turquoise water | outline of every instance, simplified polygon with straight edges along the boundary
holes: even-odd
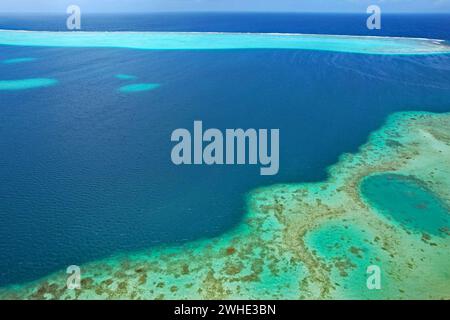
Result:
[[[343,289],[358,288],[358,290],[365,291],[367,275],[366,270],[368,266],[375,264],[381,265],[379,258],[383,256],[381,250],[376,249],[369,244],[373,236],[363,229],[355,225],[351,222],[339,221],[335,221],[326,223],[319,228],[311,232],[307,237],[307,244],[323,262],[332,268],[334,279],[339,282],[344,283],[348,286]]]
[[[28,57],[24,57],[22,58],[16,58],[3,60],[2,63],[7,64],[15,64],[27,62],[31,62],[37,60],[34,58]]]
[[[115,75],[116,78],[122,80],[134,80],[138,77],[132,75],[124,74],[119,74]]]
[[[436,195],[425,187],[421,182],[413,177],[408,177],[392,174],[385,174],[368,177],[361,183],[361,190],[363,195],[374,207],[387,216],[408,229],[415,231],[423,232],[435,235],[443,235],[450,227],[450,211]]]
[[[47,32],[0,30],[0,44],[5,45],[30,46],[94,48],[125,48],[155,50],[190,50],[245,49],[296,49],[375,54],[415,54],[450,53],[450,47],[443,42],[436,40],[405,38],[347,36],[325,35],[244,33],[225,33],[165,32]]]
[[[0,80],[0,91],[11,91],[31,89],[43,87],[47,87],[55,85],[58,81],[54,79],[44,78],[30,78],[32,79],[9,80]]]
[[[150,91],[158,88],[161,85],[154,83],[136,83],[138,84],[133,84],[122,86],[119,90],[126,93],[129,92],[133,92]]]

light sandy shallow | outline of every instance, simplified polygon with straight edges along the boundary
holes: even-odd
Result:
[[[66,273],[61,271],[32,283],[0,289],[0,299],[433,299],[450,298],[450,236],[448,228],[441,236],[425,234],[416,230],[409,230],[370,207],[362,197],[359,188],[362,179],[373,174],[386,173],[413,176],[437,196],[450,209],[450,113],[438,114],[412,112],[393,114],[381,129],[371,135],[368,142],[355,154],[344,154],[336,165],[330,167],[327,181],[316,183],[277,185],[252,191],[247,197],[248,211],[241,224],[233,230],[217,238],[200,240],[177,247],[162,247],[94,262],[82,266],[82,290],[66,290]],[[373,264],[379,265],[382,273],[382,290],[368,290],[366,284],[366,268]]]
[[[342,35],[298,34],[248,33],[219,33],[197,32],[68,32],[33,31],[0,30],[0,45],[21,46],[95,48],[121,48],[151,50],[209,50],[284,49],[343,52],[365,54],[402,55],[450,54],[450,45],[444,41],[432,39],[391,37],[347,36]]]

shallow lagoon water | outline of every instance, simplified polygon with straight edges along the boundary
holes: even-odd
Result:
[[[342,290],[352,290],[364,292],[367,275],[366,271],[368,266],[373,265],[383,265],[382,261],[386,261],[385,257],[386,255],[381,249],[370,244],[370,240],[374,237],[370,232],[351,222],[338,220],[326,223],[316,229],[310,232],[306,238],[308,248],[314,252],[318,259],[328,265],[332,266],[332,276],[338,285],[346,286]],[[375,296],[377,295],[367,291],[367,297]]]
[[[421,232],[436,235],[445,236],[450,228],[450,212],[448,207],[431,191],[427,189],[424,183],[413,177],[409,177],[392,174],[385,174],[367,177],[361,184],[361,192],[370,204],[382,213],[386,215],[397,223],[415,232]]]

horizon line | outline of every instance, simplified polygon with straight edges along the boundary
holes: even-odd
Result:
[[[107,12],[101,11],[85,11],[81,14],[101,14],[108,15],[125,14],[134,15],[157,14],[253,14],[325,14],[341,14],[364,15],[369,15],[364,11],[359,12],[355,11],[275,11],[241,10],[231,10],[227,11],[221,10],[197,10],[193,11],[187,10],[171,10],[165,11],[160,11],[111,11]],[[44,14],[67,15],[66,11],[28,11],[24,12],[18,11],[4,11],[0,12],[0,16],[6,14],[31,15]],[[402,15],[450,15],[450,11],[446,12],[438,11],[420,12],[410,11],[412,12],[394,11],[389,11],[382,14],[385,15],[393,14]]]

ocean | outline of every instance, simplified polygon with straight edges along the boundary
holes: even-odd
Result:
[[[245,195],[254,188],[279,183],[321,181],[327,177],[327,167],[335,163],[343,153],[354,152],[367,140],[370,133],[382,126],[388,115],[398,111],[450,112],[450,55],[396,56],[276,49],[252,50],[154,51],[111,48],[77,48],[0,46],[0,80],[37,78],[58,79],[56,84],[43,88],[0,92],[0,286],[34,280],[57,270],[117,254],[219,235],[239,224],[245,212]],[[306,33],[416,37],[450,40],[450,15],[384,15],[381,31],[368,31],[363,15],[273,14],[204,14],[102,15],[83,15],[82,22],[83,31],[176,31]],[[171,161],[171,132],[178,128],[192,129],[194,120],[201,120],[207,128],[280,128],[280,170],[278,176],[259,176],[259,166],[175,166]],[[0,15],[0,29],[65,31],[65,16],[21,15]],[[128,93],[118,89],[134,81],[159,84],[151,91]],[[132,75],[130,79],[116,75]]]

